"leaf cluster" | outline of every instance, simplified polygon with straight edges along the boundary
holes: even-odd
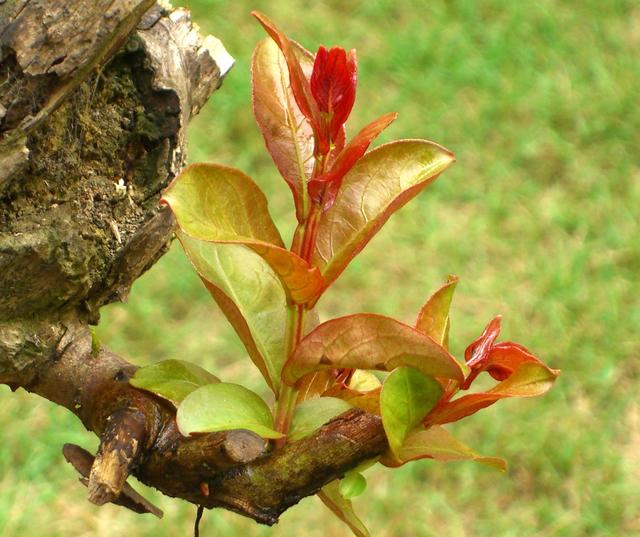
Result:
[[[549,389],[558,374],[523,347],[511,342],[496,343],[501,324],[498,316],[467,349],[461,362],[448,352],[449,310],[458,280],[453,275],[428,298],[413,325],[373,313],[359,313],[319,323],[314,308],[319,299],[394,212],[414,198],[455,161],[452,152],[428,140],[398,140],[367,151],[374,138],[396,118],[394,113],[377,118],[349,140],[345,125],[355,98],[357,74],[356,52],[321,47],[315,55],[287,38],[265,15],[253,13],[270,36],[257,44],[252,61],[253,110],[267,149],[293,196],[297,227],[290,248],[285,245],[269,213],[266,198],[254,181],[240,170],[216,164],[194,164],[186,168],[164,192],[162,200],[174,212],[178,225],[177,236],[196,272],[241,339],[249,355],[273,391],[276,403],[272,410],[262,398],[241,385],[225,383],[195,365],[172,359],[138,370],[131,384],[170,400],[177,408],[177,423],[183,435],[242,428],[274,440],[274,449],[309,435],[336,416],[356,406],[381,416],[390,450],[378,461],[392,468],[417,459],[470,460],[504,470],[503,460],[482,456],[450,435],[442,425],[468,416],[502,398],[540,395]],[[318,496],[359,535],[369,535],[353,511],[350,500],[363,491],[366,484],[360,468],[322,489]],[[492,389],[467,394],[475,378],[484,371],[498,381]]]

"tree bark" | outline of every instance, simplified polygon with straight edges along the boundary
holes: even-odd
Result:
[[[328,423],[314,435],[277,450],[252,433],[241,430],[183,438],[176,429],[174,408],[127,383],[136,367],[93,342],[89,325],[98,323],[100,306],[126,298],[133,282],[165,252],[173,234],[174,217],[158,206],[159,194],[185,162],[185,127],[221,82],[232,61],[216,39],[199,37],[186,10],[165,8],[149,0],[10,0],[0,3],[0,381],[15,389],[22,387],[69,409],[102,440],[95,458],[77,447],[65,446],[65,456],[81,474],[93,503],[114,502],[140,512],[159,513],[125,483],[130,473],[166,494],[208,507],[224,507],[271,525],[284,510],[362,462],[384,452],[387,445],[379,417],[355,409]]]

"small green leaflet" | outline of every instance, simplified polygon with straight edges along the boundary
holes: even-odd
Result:
[[[130,384],[135,387],[153,393],[170,401],[177,406],[192,392],[203,386],[220,382],[218,378],[202,368],[192,363],[180,360],[172,359],[155,363],[138,369],[135,374],[130,380]]]
[[[339,483],[339,492],[346,500],[350,500],[362,494],[366,490],[367,484],[366,478],[359,472],[355,470],[353,470],[346,473],[343,479]]]
[[[277,438],[284,436],[273,429],[273,419],[268,406],[258,395],[243,386],[231,383],[220,383],[207,385],[195,391],[186,397],[178,409],[176,418],[179,430],[185,436],[195,433],[213,432],[238,429],[244,429],[252,431],[264,438]]]
[[[341,399],[330,397],[320,397],[307,400],[301,403],[296,407],[288,437],[290,441],[296,441],[310,435],[320,427],[335,417],[352,408],[350,404]]]
[[[436,380],[411,367],[398,367],[385,380],[380,396],[380,405],[383,424],[392,452],[397,454],[407,436],[424,418],[435,405],[443,393],[442,387]]]

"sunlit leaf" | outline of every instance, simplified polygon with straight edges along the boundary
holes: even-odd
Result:
[[[367,370],[356,369],[353,372],[349,381],[348,386],[351,390],[362,392],[368,392],[380,388],[382,384],[376,375]]]
[[[354,512],[351,501],[346,499],[340,494],[338,481],[334,481],[323,487],[318,494],[319,497],[328,508],[339,518],[347,524],[356,537],[370,537],[370,534],[366,527]]]
[[[367,484],[366,478],[358,471],[353,470],[346,473],[343,479],[339,480],[339,492],[344,499],[350,500],[362,494],[366,490]]]
[[[312,264],[320,268],[327,287],[335,280],[351,260],[369,241],[393,213],[414,197],[425,187],[433,181],[455,160],[449,151],[434,143],[422,140],[400,140],[375,148],[359,160],[343,179],[342,186],[333,205],[320,219]]]
[[[178,231],[177,235],[194,267],[210,292],[242,340],[250,356],[262,373],[268,383],[277,394],[280,381],[280,374],[285,358],[285,346],[284,337],[287,318],[287,305],[284,291],[277,276],[264,259],[247,247],[237,244],[219,244],[194,239]]]
[[[510,377],[498,384],[488,391],[484,392],[465,395],[436,408],[425,418],[425,425],[436,424],[443,424],[459,420],[491,405],[501,399],[511,397],[529,397],[541,395],[550,389],[559,374],[558,370],[551,369],[542,363],[526,362],[520,365]]]
[[[406,325],[388,317],[372,314],[358,314],[328,321],[320,325],[303,339],[285,365],[282,377],[285,382],[292,385],[309,372],[332,368],[346,368],[391,371],[397,367],[404,365],[414,367],[430,376],[462,380],[462,371],[459,365],[448,352],[429,337]]]
[[[244,429],[252,431],[265,438],[278,438],[283,435],[273,429],[273,419],[268,406],[257,394],[238,384],[226,383],[219,383],[205,386],[198,389],[185,398],[178,408],[176,418],[179,430],[183,435],[188,436],[193,433],[213,432],[238,429]]]
[[[308,209],[307,183],[314,166],[314,147],[313,130],[309,121],[301,112],[296,102],[291,88],[288,69],[284,56],[276,44],[270,37],[258,43],[253,55],[251,71],[252,79],[253,110],[268,150],[281,174],[291,189],[294,199],[298,221],[302,221]],[[295,42],[290,41],[293,50],[306,77],[310,78],[313,65],[313,55]]]
[[[137,388],[151,392],[168,400],[178,406],[185,397],[200,387],[209,384],[220,382],[218,378],[202,368],[192,363],[180,360],[171,359],[159,362],[137,369],[134,375],[130,380],[130,384]]]
[[[322,287],[322,279],[317,268],[309,266],[307,262],[285,248],[268,211],[266,198],[255,183],[241,171],[221,165],[201,163],[189,166],[172,182],[163,195],[162,201],[170,206],[182,231],[194,239],[223,243],[237,243],[246,245],[264,258],[280,279],[292,302],[304,303],[316,297]]]
[[[448,343],[447,338],[449,322],[449,311],[454,291],[458,282],[458,276],[450,275],[445,283],[432,294],[420,311],[416,323],[416,328],[420,331],[430,336],[439,343],[448,349]]]
[[[329,397],[320,397],[307,400],[298,405],[295,409],[290,430],[288,437],[290,441],[296,441],[308,436],[323,425],[335,417],[347,411],[352,407],[346,402],[340,399]]]
[[[395,453],[398,452],[408,434],[420,423],[434,406],[442,395],[443,391],[439,383],[431,377],[425,375],[413,367],[399,367],[389,374],[384,383],[380,396],[380,407],[383,424],[391,450]]]
[[[479,454],[470,447],[454,438],[447,430],[442,427],[436,425],[425,429],[419,429],[412,432],[406,438],[401,447],[395,454],[388,454],[380,460],[385,466],[396,467],[411,461],[427,458],[442,461],[455,461],[470,460],[506,472],[506,463],[503,459],[495,457],[486,457]]]

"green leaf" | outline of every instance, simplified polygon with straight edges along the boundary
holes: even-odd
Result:
[[[352,408],[346,401],[331,397],[320,397],[311,399],[305,401],[296,406],[289,435],[289,441],[296,441],[310,435],[320,427],[335,417]]]
[[[278,278],[266,261],[253,251],[239,244],[218,244],[194,239],[178,231],[177,236],[191,262],[212,295],[242,340],[250,356],[274,391],[278,393],[281,371],[285,357],[285,343],[284,339],[287,316],[287,307],[285,294]]]
[[[306,374],[320,369],[346,368],[391,371],[397,367],[405,365],[417,368],[429,376],[453,379],[461,382],[463,378],[462,370],[454,358],[441,346],[432,339],[411,327],[391,318],[373,314],[358,314],[331,320],[320,325],[302,340],[283,368],[282,377],[286,383],[293,385]]]
[[[437,144],[422,140],[401,140],[377,147],[360,159],[346,175],[333,205],[320,219],[312,261],[313,265],[319,267],[325,282],[325,287],[330,285],[346,267],[351,260],[369,241],[393,213],[413,198],[424,188],[438,177],[454,160],[452,153]]]
[[[383,424],[391,450],[397,454],[408,434],[417,427],[442,396],[443,390],[439,383],[433,378],[425,375],[413,367],[399,367],[392,372],[384,382],[380,396],[380,405]]]
[[[241,171],[221,165],[200,163],[189,166],[174,180],[164,193],[162,201],[170,206],[183,233],[194,239],[219,243],[239,243],[251,248],[265,260],[280,279],[291,302],[304,303],[316,297],[322,288],[322,278],[317,268],[311,266],[300,257],[286,249],[268,211],[266,198],[255,183]]]
[[[273,429],[273,419],[268,406],[257,394],[240,385],[229,383],[219,383],[206,385],[198,389],[185,398],[178,408],[176,418],[179,430],[185,436],[195,433],[213,432],[240,429],[250,430],[265,438],[278,438],[283,435]]]
[[[339,518],[348,525],[356,537],[370,537],[370,534],[366,527],[354,512],[351,501],[345,498],[340,494],[338,481],[333,481],[321,489],[318,495],[325,505]]]
[[[270,37],[258,43],[254,52],[251,64],[253,108],[255,117],[265,140],[266,146],[282,176],[288,184],[293,194],[298,221],[302,221],[308,209],[307,183],[312,173],[314,165],[314,145],[313,130],[309,121],[300,111],[291,88],[288,69],[284,56],[276,44]],[[309,78],[313,67],[313,55],[295,42],[289,41],[305,75]]]
[[[453,275],[449,275],[447,282],[435,291],[427,301],[419,313],[416,323],[416,329],[430,336],[437,342],[448,348],[448,342],[449,312],[451,303],[455,289],[459,280],[457,276]]]
[[[207,384],[220,383],[219,379],[204,369],[192,363],[180,360],[171,359],[155,363],[138,369],[130,380],[130,384],[135,387],[153,393],[170,401],[177,407],[184,398],[197,389]]]
[[[339,485],[339,492],[342,497],[347,500],[350,500],[362,494],[366,490],[367,484],[366,478],[359,472],[353,470],[346,473],[343,479],[340,480]]]
[[[465,444],[454,438],[447,430],[440,426],[433,426],[427,429],[416,430],[409,434],[395,457],[385,457],[381,462],[387,466],[396,467],[411,461],[427,458],[442,461],[455,461],[470,460],[505,472],[507,467],[505,460],[500,458],[482,456]]]

